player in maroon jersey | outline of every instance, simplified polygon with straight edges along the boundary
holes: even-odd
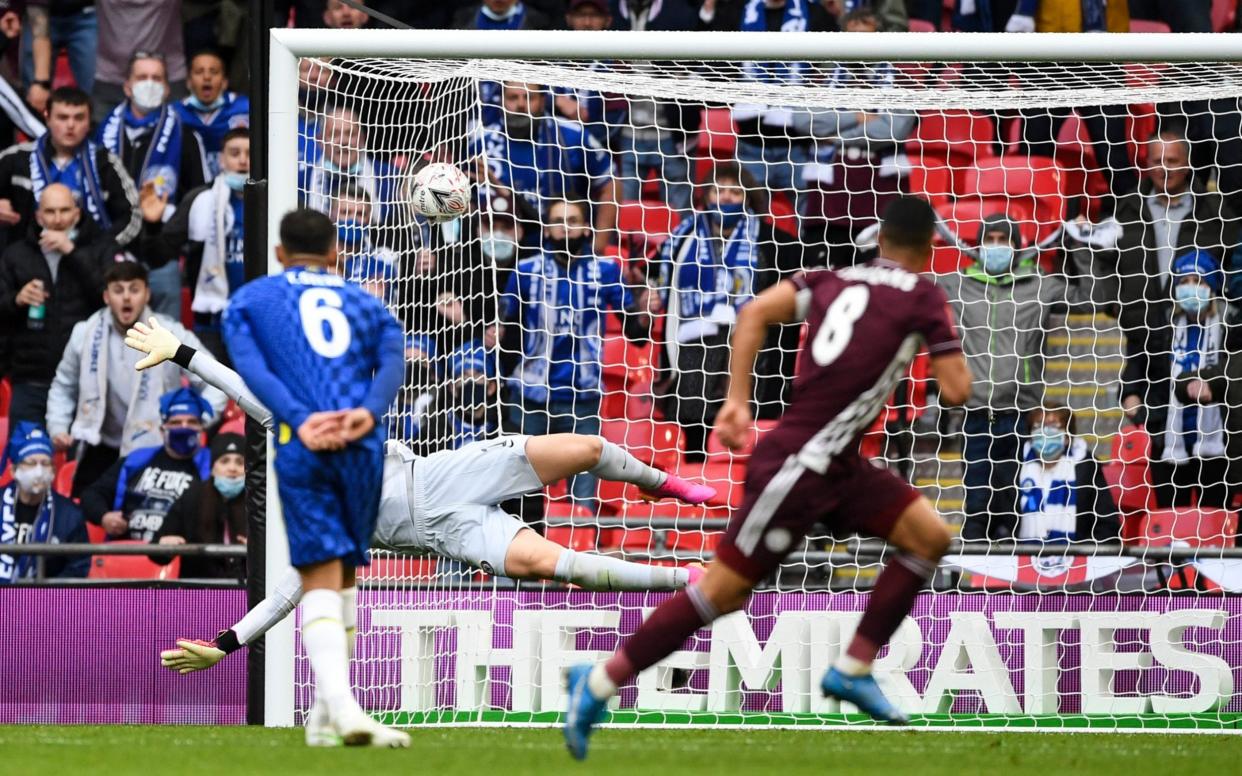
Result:
[[[564,733],[570,753],[584,759],[589,736],[617,688],[680,647],[690,635],[722,615],[743,608],[756,584],[772,573],[817,521],[842,533],[860,532],[885,539],[901,550],[878,577],[852,643],[820,683],[824,693],[852,703],[878,719],[900,725],[908,719],[886,699],[869,672],[872,661],[908,613],[918,591],[931,576],[950,541],[949,531],[928,500],[903,480],[858,455],[859,438],[881,410],[919,349],[928,349],[942,404],[960,404],[968,398],[971,379],[943,292],[919,273],[930,257],[935,214],[923,200],[903,196],[886,210],[879,236],[879,259],[856,267],[808,272],[768,289],[740,311],[732,340],[731,380],[728,398],[715,423],[723,443],[738,448],[751,429],[751,378],[755,357],[771,324],[807,321],[809,329],[790,406],[776,428],[764,436],[751,456],[742,508],[735,514],[704,578],[663,603],[610,659],[594,666],[576,666],[569,671],[569,707]]]

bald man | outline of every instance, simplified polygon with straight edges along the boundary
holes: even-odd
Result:
[[[117,252],[116,243],[89,218],[85,218],[72,190],[57,182],[43,188],[33,222],[21,240],[11,243],[0,257],[0,330],[9,333],[12,392],[9,414],[12,423],[24,419],[44,424],[47,392],[74,325],[102,306],[103,274]]]

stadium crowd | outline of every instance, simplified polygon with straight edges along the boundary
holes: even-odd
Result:
[[[504,432],[600,434],[723,487],[714,514],[738,505],[742,472],[708,432],[725,395],[729,332],[739,309],[759,292],[804,268],[847,265],[867,256],[868,232],[889,199],[903,192],[927,196],[947,227],[932,264],[955,312],[976,383],[959,429],[941,419],[934,448],[961,446],[964,540],[1112,541],[1139,538],[1142,512],[1158,508],[1233,509],[1242,443],[1235,308],[1242,291],[1242,130],[1237,99],[1169,105],[988,112],[815,109],[705,105],[513,82],[480,84],[481,112],[462,157],[414,159],[392,152],[378,133],[375,102],[351,102],[330,64],[303,58],[298,184],[301,200],[337,222],[342,273],[392,305],[407,329],[407,380],[389,428],[422,455]],[[0,50],[9,66],[0,90],[0,435],[4,491],[0,541],[244,542],[242,415],[224,395],[168,363],[141,372],[123,334],[136,321],[155,317],[185,344],[230,363],[221,335],[221,313],[245,279],[243,193],[250,170],[247,3],[236,0],[128,4],[112,0],[0,0]],[[475,29],[1089,32],[1094,31],[1234,31],[1237,1],[1167,3],[1048,0],[485,0],[481,3],[371,0],[366,5],[414,27]],[[1124,368],[1112,378],[1131,444],[1141,428],[1145,455],[1116,461],[1042,375],[1047,332],[1068,315],[1115,317],[1124,335]],[[477,182],[478,202],[461,220],[436,226],[414,218],[405,204],[411,174],[428,161],[458,162]],[[790,395],[800,330],[772,331],[757,365],[755,400],[761,430],[779,416]],[[797,63],[746,63],[737,77],[770,84],[819,77],[825,87],[886,88],[909,76],[890,64],[806,70]],[[914,427],[934,420],[926,383],[908,379],[865,443],[909,461]],[[607,491],[587,474],[521,506],[524,519],[628,511],[624,492]],[[338,0],[278,3],[279,18],[299,27],[384,26]],[[25,559],[0,565],[3,580],[88,573],[86,560],[55,563]],[[181,576],[238,577],[237,563],[185,560]],[[972,65],[960,76],[987,80],[997,73]],[[1138,498],[1120,486],[1141,483]]]

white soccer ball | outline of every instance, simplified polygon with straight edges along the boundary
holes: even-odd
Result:
[[[447,222],[462,216],[466,213],[470,194],[470,181],[467,175],[454,165],[443,163],[434,163],[426,166],[414,176],[411,195],[415,210],[433,223]]]

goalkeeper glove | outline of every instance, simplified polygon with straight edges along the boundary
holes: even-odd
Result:
[[[177,649],[162,651],[160,655],[162,665],[171,670],[184,674],[207,669],[213,666],[226,656],[226,652],[218,647],[215,641],[209,642],[198,640],[177,640]]]
[[[136,364],[136,369],[140,371],[157,365],[173,358],[182,344],[175,334],[161,325],[153,316],[149,321],[149,325],[138,322],[126,333],[125,344],[133,349],[149,354]]]

